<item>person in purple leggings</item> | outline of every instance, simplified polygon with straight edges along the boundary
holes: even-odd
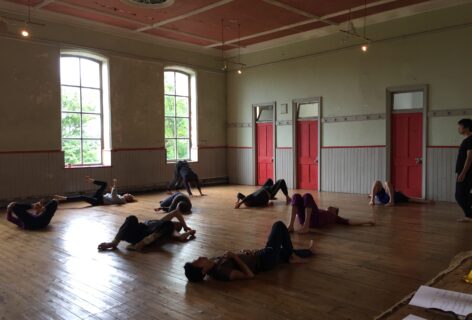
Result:
[[[295,218],[298,217],[298,221],[303,227],[297,232],[302,233],[308,233],[310,228],[319,228],[335,224],[350,225],[375,225],[374,220],[358,221],[355,222],[339,216],[339,208],[329,207],[325,210],[319,209],[312,195],[307,193],[302,196],[297,193],[292,196],[292,203],[291,201],[292,208],[290,220],[288,228],[290,232],[294,232],[294,226]]]

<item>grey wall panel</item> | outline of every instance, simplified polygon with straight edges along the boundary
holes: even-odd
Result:
[[[374,180],[385,180],[386,175],[385,160],[385,156],[386,152],[385,147],[374,147],[370,148],[362,147],[357,148],[322,148],[321,191],[367,194]]]
[[[253,154],[253,150],[249,148],[227,148],[227,162],[228,176],[231,183],[235,184],[254,185],[254,175]]]
[[[440,201],[455,201],[454,197],[455,187],[455,165],[458,148],[439,148],[428,148],[427,167],[427,198],[430,199]]]
[[[290,148],[276,148],[276,179],[285,179],[286,182],[289,188],[294,188],[293,169],[293,150]]]

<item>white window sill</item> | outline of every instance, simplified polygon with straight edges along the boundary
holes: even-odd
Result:
[[[64,168],[67,169],[81,169],[98,168],[110,168],[113,166],[111,165],[83,165],[79,166],[75,165],[65,165]]]

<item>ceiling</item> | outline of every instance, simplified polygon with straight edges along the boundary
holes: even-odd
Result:
[[[306,32],[335,26],[345,30],[345,24],[341,24],[349,20],[386,12],[395,9],[406,8],[423,3],[436,2],[429,0],[173,0],[171,5],[158,8],[129,4],[130,0],[3,0],[8,2],[31,7],[33,13],[45,12],[59,15],[63,17],[72,17],[87,21],[120,28],[124,31],[144,34],[157,39],[168,39],[189,45],[206,48],[225,49],[233,49],[239,46],[246,48],[266,42],[297,35]]]

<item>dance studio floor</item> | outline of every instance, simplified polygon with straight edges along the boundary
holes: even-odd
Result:
[[[472,224],[460,224],[455,221],[461,214],[457,205],[449,203],[437,203],[433,205],[403,205],[392,208],[370,207],[366,196],[328,193],[314,194],[320,206],[339,206],[341,215],[349,218],[368,219],[375,217],[378,225],[374,227],[355,227],[337,226],[291,237],[296,246],[306,246],[311,238],[315,240],[318,253],[307,265],[283,265],[252,280],[228,283],[212,281],[196,284],[188,283],[183,272],[183,263],[203,255],[219,255],[226,251],[262,247],[273,222],[279,220],[288,221],[289,208],[280,197],[271,208],[233,210],[236,191],[247,193],[255,188],[244,186],[221,186],[203,189],[209,196],[193,198],[194,211],[186,217],[189,226],[197,230],[197,238],[187,243],[167,243],[149,248],[143,253],[127,251],[123,242],[117,251],[99,253],[96,248],[100,242],[113,240],[116,231],[127,215],[133,214],[142,219],[160,218],[164,214],[155,214],[153,209],[165,195],[161,193],[138,195],[139,202],[121,206],[105,206],[92,208],[83,203],[62,204],[48,229],[39,232],[23,231],[6,221],[4,209],[0,214],[0,319],[7,319],[296,319],[370,319],[389,307],[447,266],[451,258],[459,252],[472,249]]]

